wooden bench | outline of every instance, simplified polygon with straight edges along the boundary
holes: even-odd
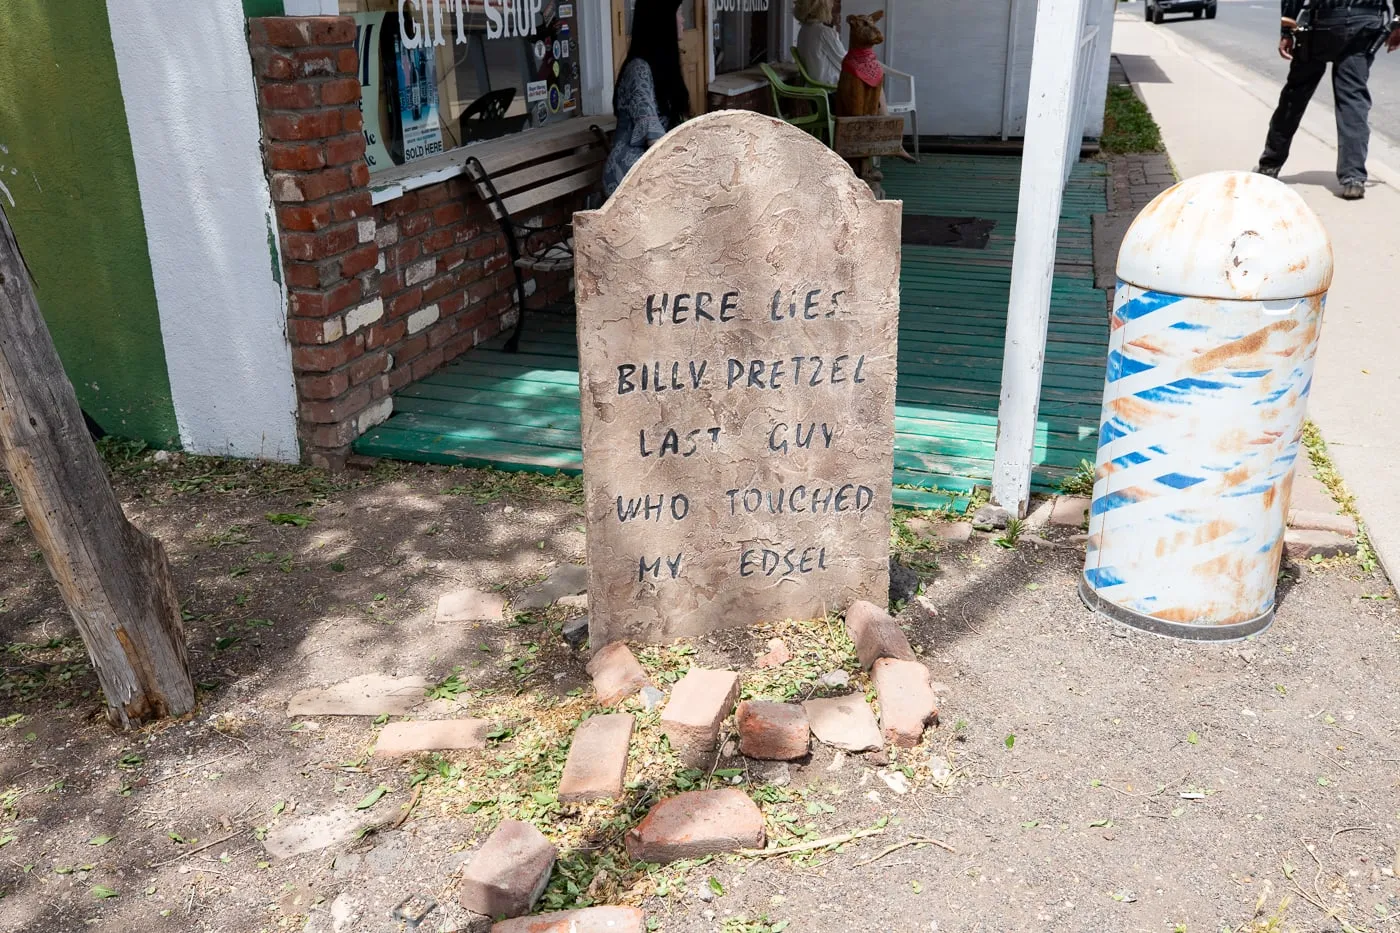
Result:
[[[466,173],[504,232],[515,278],[518,319],[505,348],[509,352],[517,352],[525,317],[524,272],[568,272],[574,268],[572,224],[532,225],[529,219],[548,203],[598,187],[609,148],[608,135],[595,123],[575,119],[557,129],[549,128],[521,135],[518,139],[491,141],[465,160]]]

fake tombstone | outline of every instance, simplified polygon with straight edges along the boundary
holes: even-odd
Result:
[[[835,152],[783,122],[747,111],[723,111],[688,121],[651,148],[603,208],[575,215],[576,277],[591,633],[594,647],[620,640],[655,643],[769,619],[815,617],[863,598],[884,605],[888,593],[901,204],[877,199]]]

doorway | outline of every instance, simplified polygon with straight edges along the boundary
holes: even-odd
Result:
[[[707,0],[681,0],[685,26],[680,43],[683,75],[690,95],[691,113],[695,115],[705,112],[708,66],[706,38],[708,19]],[[612,0],[612,40],[615,78],[626,58],[631,30],[632,11],[635,0]]]

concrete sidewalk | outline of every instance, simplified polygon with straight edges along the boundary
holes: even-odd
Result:
[[[1332,457],[1354,495],[1379,558],[1392,580],[1400,574],[1400,489],[1394,479],[1400,447],[1400,326],[1393,274],[1400,244],[1400,153],[1388,140],[1372,137],[1370,169],[1373,183],[1364,202],[1346,202],[1337,197],[1335,129],[1331,110],[1313,102],[1281,178],[1301,194],[1327,226],[1333,241],[1336,271],[1328,302],[1309,413],[1322,431]],[[1173,162],[1182,178],[1217,170],[1250,170],[1256,163],[1279,88],[1192,41],[1120,13],[1115,25],[1114,50],[1157,121]]]

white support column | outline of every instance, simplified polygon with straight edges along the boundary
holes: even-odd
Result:
[[[582,114],[586,116],[611,114],[614,87],[611,18],[611,0],[576,0],[578,20],[580,59],[580,86]]]
[[[1028,505],[1061,206],[1066,167],[1079,150],[1070,151],[1069,128],[1073,112],[1086,0],[1040,0],[1036,26],[1030,80],[1030,94],[1022,164],[1005,345],[991,501],[1018,515],[1024,515]]]

